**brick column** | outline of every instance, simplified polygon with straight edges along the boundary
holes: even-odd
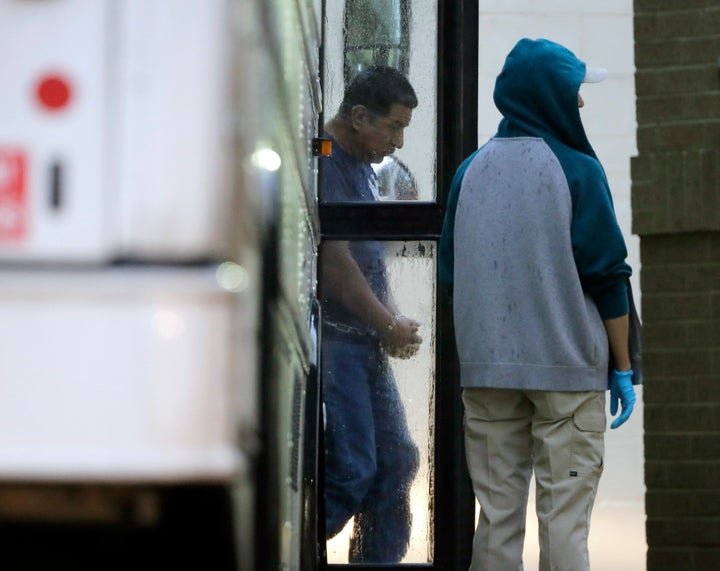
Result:
[[[644,390],[648,571],[720,569],[720,77],[718,66],[720,55],[720,2],[716,0],[635,0],[635,50],[638,130],[638,156],[631,162],[633,231],[640,236],[642,304],[647,384]]]

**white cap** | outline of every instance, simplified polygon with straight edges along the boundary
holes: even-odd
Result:
[[[596,83],[601,82],[606,79],[608,73],[607,69],[603,68],[594,67],[586,66],[586,73],[582,83]]]

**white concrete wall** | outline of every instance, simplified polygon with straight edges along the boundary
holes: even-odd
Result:
[[[507,54],[518,40],[524,37],[551,39],[564,45],[590,65],[608,68],[609,74],[606,82],[582,86],[581,92],[586,104],[581,113],[587,134],[607,172],[619,220],[627,242],[636,298],[640,298],[639,269],[639,238],[631,234],[630,157],[637,155],[634,75],[633,0],[605,0],[601,3],[582,0],[479,0],[479,139],[481,144],[495,133],[500,116],[492,100],[494,83]],[[592,567],[594,571],[635,571],[645,568],[644,487],[642,396],[640,388],[638,405],[630,420],[618,430],[607,432],[605,470],[597,497],[590,539]],[[526,548],[526,569],[537,568],[537,544],[534,512],[530,510]]]

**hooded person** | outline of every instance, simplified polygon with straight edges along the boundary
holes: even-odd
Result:
[[[529,483],[534,470],[540,542],[540,569],[579,571],[589,568],[587,541],[590,516],[603,467],[606,389],[611,389],[611,414],[621,413],[611,425],[614,429],[628,420],[635,402],[632,364],[628,347],[629,275],[626,246],[615,215],[607,178],[584,130],[579,109],[583,104],[579,91],[582,83],[602,81],[606,70],[588,67],[567,48],[548,40],[521,39],[512,49],[496,82],[493,100],[503,116],[495,136],[463,162],[453,178],[439,249],[439,281],[451,297],[465,413],[464,424],[467,463],[481,511],[474,537],[472,571],[521,569]]]

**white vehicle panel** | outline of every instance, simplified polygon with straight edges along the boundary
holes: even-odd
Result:
[[[0,0],[0,233],[0,261],[41,262],[104,262],[121,258],[156,262],[224,259],[230,249],[233,197],[231,165],[233,126],[231,112],[231,24],[227,0],[124,0],[120,2],[101,0],[24,1]]]
[[[103,255],[107,246],[103,223],[107,192],[103,192],[107,103],[106,78],[107,2],[95,0],[71,0],[60,2],[19,2],[15,0],[0,0],[0,162],[0,259],[97,259]]]
[[[6,272],[0,285],[0,427],[0,473],[4,478],[138,480],[208,479],[232,477],[242,461],[237,439],[239,405],[243,384],[251,382],[235,364],[243,361],[243,344],[238,345],[234,317],[245,302],[244,293],[231,293],[218,287],[214,267],[185,269],[171,268],[116,269],[99,271]]]

